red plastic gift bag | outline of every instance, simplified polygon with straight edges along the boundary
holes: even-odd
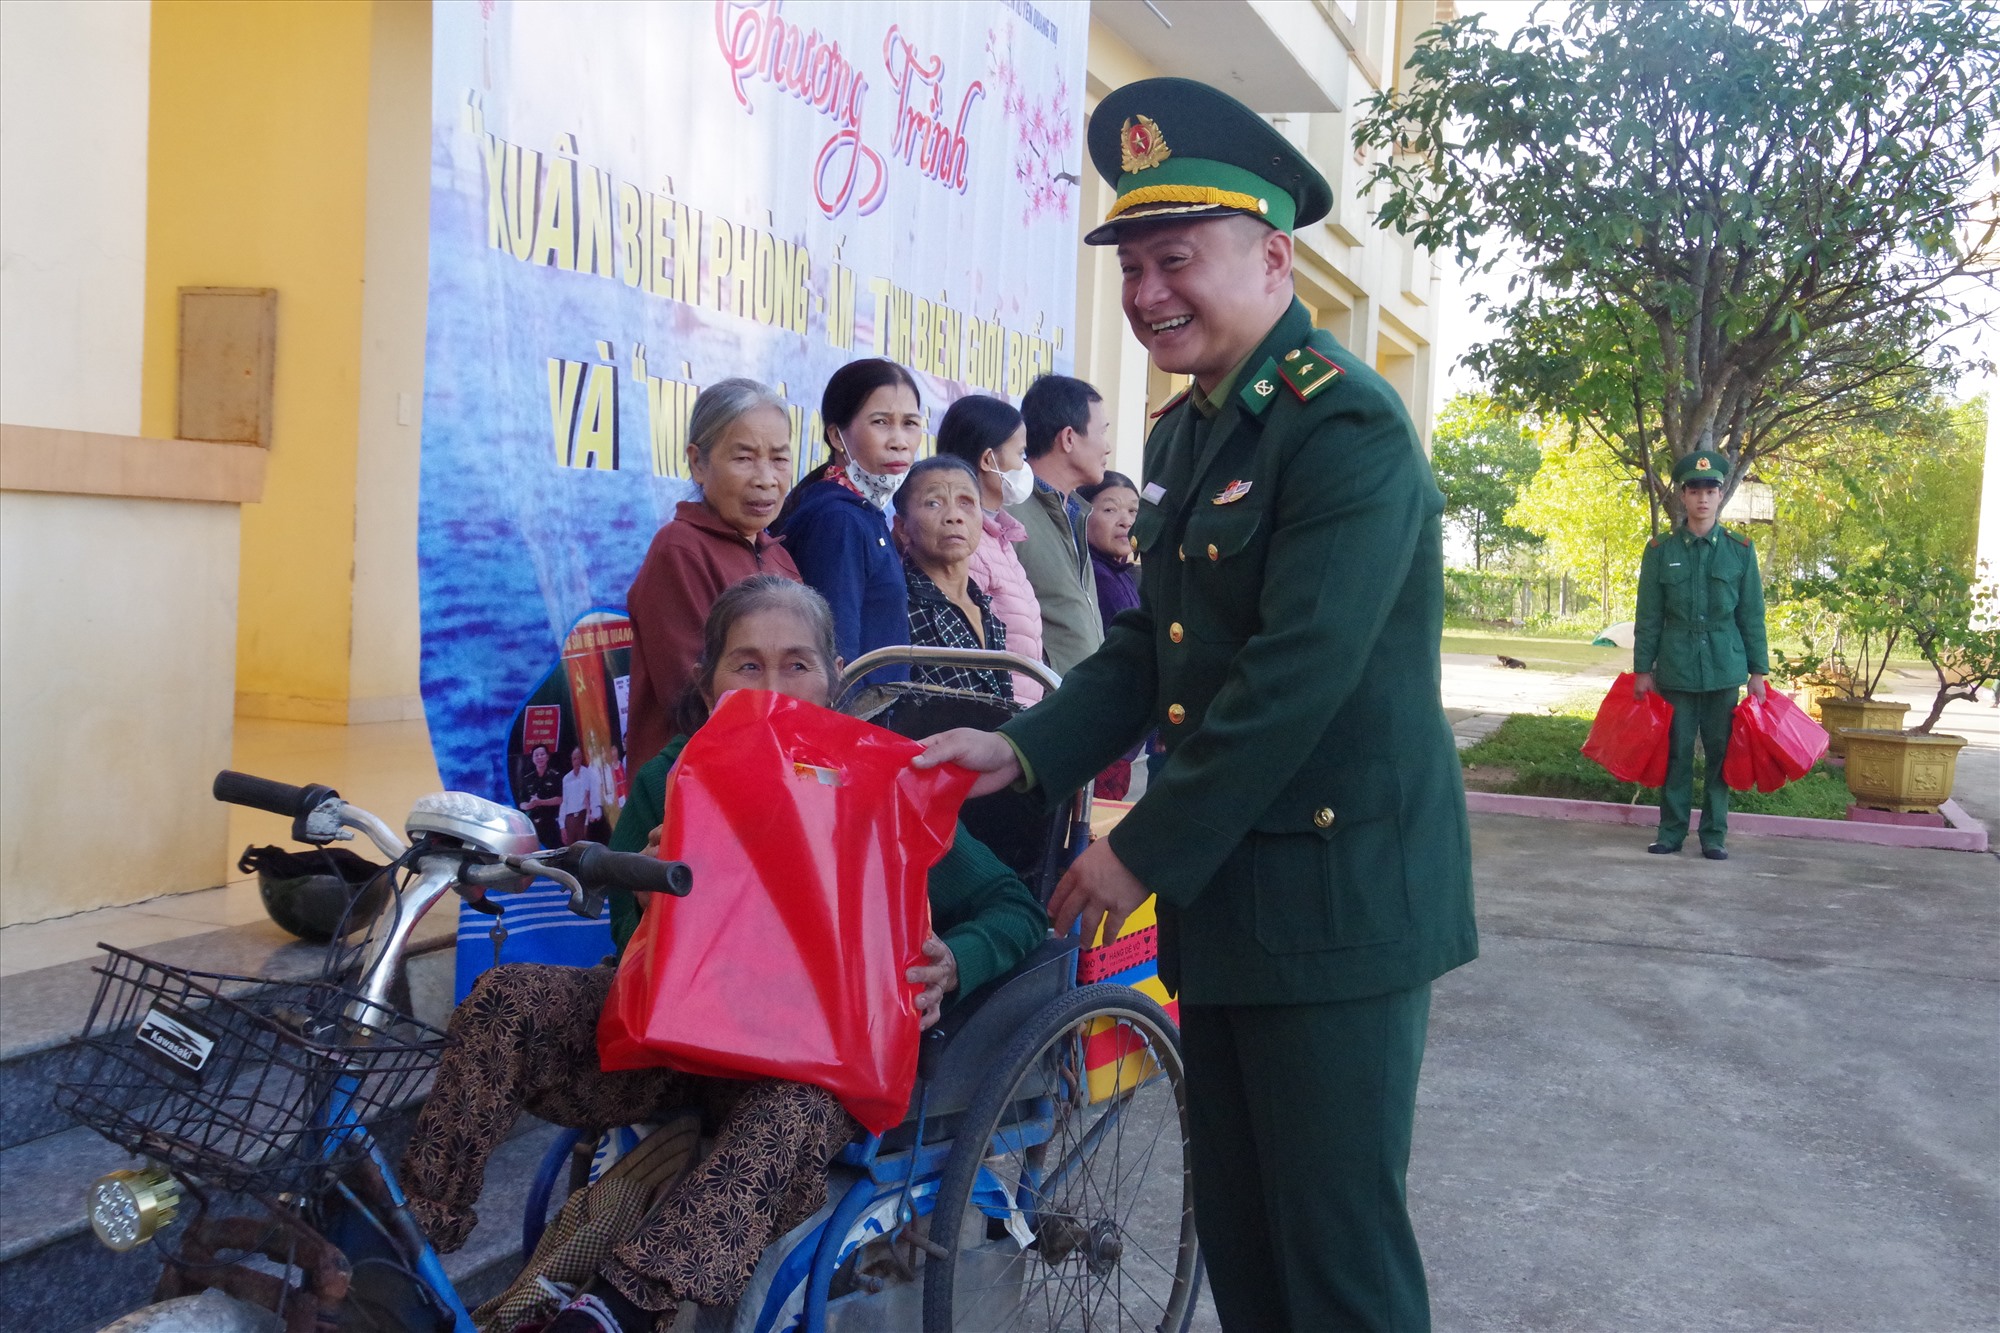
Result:
[[[1723,782],[1733,790],[1744,791],[1754,789],[1768,793],[1776,790],[1788,780],[1772,750],[1768,737],[1769,715],[1764,702],[1753,695],[1745,695],[1732,712],[1730,739],[1721,769]]]
[[[1601,704],[1581,753],[1597,762],[1616,779],[1655,788],[1665,780],[1673,708],[1657,690],[1640,697],[1634,696],[1633,673],[1620,673]]]
[[[1788,781],[1803,778],[1826,753],[1829,741],[1828,733],[1789,696],[1767,688],[1762,701],[1761,730],[1765,745]]]
[[[769,691],[733,691],[688,742],[669,778],[659,854],[689,863],[695,882],[689,897],[650,903],[623,957],[597,1033],[605,1070],[663,1066],[701,1075],[746,1079],[778,1078],[824,1087],[872,1133],[897,1125],[906,1113],[915,1076],[920,1024],[905,970],[925,961],[921,947],[931,929],[926,874],[949,846],[973,774],[952,766],[919,772],[908,765],[921,746],[865,722]]]

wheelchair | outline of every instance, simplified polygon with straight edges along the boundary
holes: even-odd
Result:
[[[903,1124],[849,1145],[831,1167],[826,1205],[767,1248],[736,1306],[701,1310],[692,1327],[702,1333],[881,1330],[1185,1330],[1193,1315],[1202,1274],[1192,1206],[1183,1066],[1176,1024],[1138,967],[1087,982],[1079,980],[1080,941],[1073,936],[1046,941],[1010,972],[960,1000],[922,1039],[913,1102]],[[837,707],[912,739],[961,725],[993,730],[1015,710],[987,696],[920,684],[864,684],[878,668],[903,664],[999,668],[1033,676],[1053,690],[1060,680],[1040,664],[1003,652],[899,647],[870,652],[848,667],[834,693]],[[1047,903],[1063,871],[1089,840],[1089,788],[1060,810],[1010,789],[966,803],[961,819]],[[640,1136],[629,1126],[596,1137],[569,1130],[547,1152],[525,1205],[522,1253],[534,1253],[562,1181],[582,1189]]]

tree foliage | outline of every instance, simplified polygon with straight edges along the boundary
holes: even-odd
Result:
[[[1754,463],[1850,421],[1882,423],[1952,368],[1942,338],[1975,315],[1968,298],[1995,282],[2000,196],[1993,184],[2000,91],[2000,6],[1957,0],[1577,0],[1559,26],[1535,18],[1501,46],[1473,15],[1435,27],[1418,41],[1406,86],[1373,99],[1357,140],[1385,152],[1372,172],[1382,222],[1475,265],[1511,252],[1525,271],[1495,308],[1500,334],[1468,359],[1512,403],[1583,426],[1637,473],[1669,510],[1671,462],[1699,447],[1721,448],[1740,477]]]
[[[1578,440],[1572,432],[1558,430],[1543,440],[1540,465],[1507,516],[1509,521],[1541,538],[1543,563],[1595,583],[1607,616],[1633,598],[1642,546],[1652,532],[1649,507],[1639,492],[1636,475],[1609,455]]]
[[[1541,462],[1541,451],[1532,432],[1516,414],[1507,411],[1488,395],[1455,395],[1441,411],[1433,433],[1432,467],[1446,498],[1445,521],[1472,547],[1475,569],[1484,569],[1490,557],[1511,548],[1535,544],[1538,536],[1509,523],[1506,515]]]

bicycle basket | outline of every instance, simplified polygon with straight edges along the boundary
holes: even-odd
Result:
[[[438,1030],[328,982],[283,982],[187,970],[101,945],[108,957],[96,970],[102,979],[87,1024],[56,1087],[55,1105],[126,1149],[218,1187],[253,1193],[308,1192],[321,1176],[343,1168],[363,1148],[356,1127],[401,1104],[438,1060],[449,1038]]]

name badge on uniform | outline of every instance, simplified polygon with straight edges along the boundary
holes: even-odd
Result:
[[[1164,499],[1166,492],[1164,487],[1154,482],[1148,482],[1142,490],[1142,496],[1145,501],[1157,505]]]

